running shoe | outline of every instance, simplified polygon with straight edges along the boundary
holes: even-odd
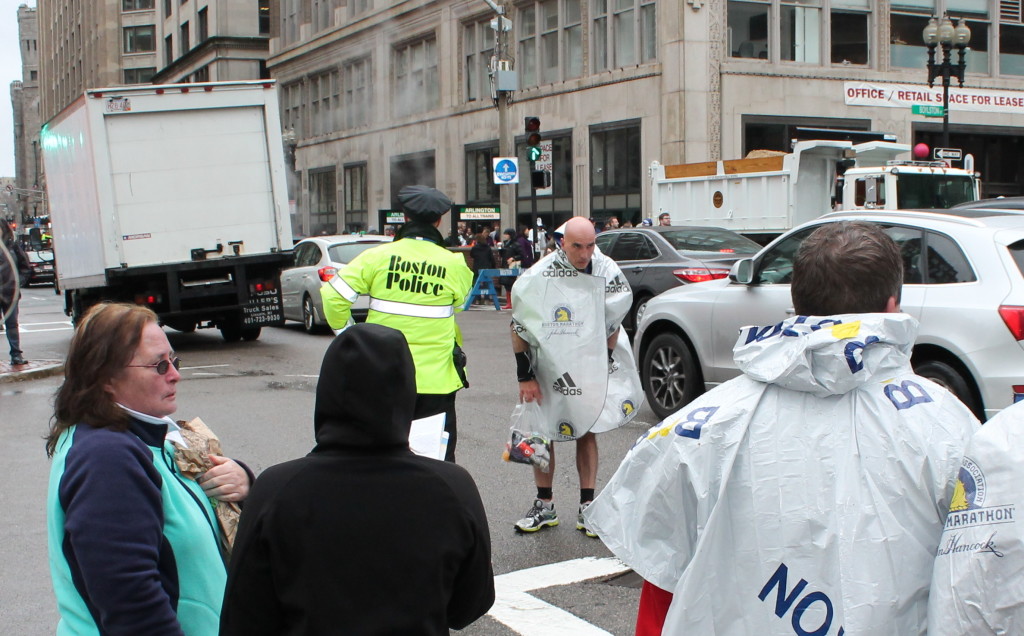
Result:
[[[584,533],[588,537],[597,539],[598,535],[585,526],[583,512],[589,507],[592,502],[587,502],[580,505],[577,522],[576,529]]]
[[[546,526],[557,526],[559,523],[553,503],[545,504],[541,499],[536,499],[532,507],[525,517],[515,523],[515,529],[520,532],[535,532]]]

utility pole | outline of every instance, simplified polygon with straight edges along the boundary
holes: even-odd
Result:
[[[491,63],[490,75],[493,100],[498,111],[499,143],[499,155],[503,157],[516,157],[513,137],[508,122],[509,118],[508,113],[513,91],[517,90],[517,79],[514,69],[514,61],[509,50],[509,39],[512,25],[510,20],[505,16],[506,10],[504,3],[500,5],[491,0],[484,0],[497,16],[490,22],[495,31],[495,48]],[[498,230],[499,237],[504,228],[516,227],[516,218],[517,184],[500,184],[499,188],[501,213],[500,218],[501,226]]]

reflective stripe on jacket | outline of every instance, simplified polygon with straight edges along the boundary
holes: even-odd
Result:
[[[452,252],[427,240],[408,238],[385,244],[362,253],[321,288],[325,317],[333,329],[343,328],[349,321],[352,304],[361,293],[371,296],[367,322],[385,325],[402,331],[408,341],[416,367],[417,392],[423,394],[448,394],[463,386],[453,364],[453,346],[462,340],[453,316],[460,310],[471,287],[473,275],[462,254]]]

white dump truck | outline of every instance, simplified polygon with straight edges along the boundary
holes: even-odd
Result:
[[[283,323],[279,273],[292,259],[285,162],[281,140],[277,90],[272,80],[119,87],[89,90],[43,127],[41,138],[59,287],[65,294],[66,313],[76,321],[89,306],[104,300],[132,302],[153,308],[163,324],[188,333],[198,327],[217,327],[226,341],[258,339],[262,326]]]
[[[979,179],[973,171],[950,167],[944,162],[896,160],[899,155],[908,155],[911,146],[887,141],[872,141],[856,144],[850,141],[812,140],[796,142],[792,153],[755,158],[664,166],[655,160],[650,168],[654,217],[668,211],[674,225],[713,225],[743,233],[763,242],[795,226],[833,210],[874,209],[948,208],[960,203],[979,199]]]

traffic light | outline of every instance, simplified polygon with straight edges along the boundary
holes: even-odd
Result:
[[[536,161],[540,158],[541,152],[540,144],[541,142],[540,129],[541,123],[538,117],[525,117],[524,126],[527,137],[527,158],[531,163]]]

